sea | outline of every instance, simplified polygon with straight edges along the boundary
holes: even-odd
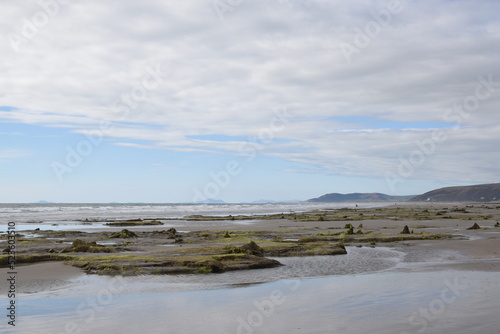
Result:
[[[181,219],[188,216],[197,215],[219,216],[236,215],[244,215],[273,214],[345,208],[354,207],[372,207],[389,205],[386,203],[329,203],[295,202],[293,203],[234,204],[170,204],[148,203],[129,203],[125,204],[119,203],[42,203],[30,203],[0,204],[0,224],[4,225],[9,222],[14,222],[28,228],[35,226],[26,224],[64,222],[74,222],[86,220],[99,221],[126,219],[135,219],[139,218],[146,219],[176,218]]]

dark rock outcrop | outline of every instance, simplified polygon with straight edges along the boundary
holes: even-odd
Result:
[[[406,225],[405,225],[402,232],[400,233],[403,234],[410,234],[410,231],[408,226]]]
[[[471,227],[466,230],[477,230],[482,228],[476,223],[473,223],[475,224]]]
[[[123,229],[121,232],[115,233],[110,236],[110,238],[135,238],[139,237],[133,232],[126,229]]]
[[[261,257],[265,256],[264,255],[264,250],[253,241],[249,242],[249,243],[242,246],[240,247],[244,250],[249,254]]]

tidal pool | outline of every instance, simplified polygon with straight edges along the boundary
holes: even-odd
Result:
[[[500,272],[440,269],[439,264],[461,261],[459,256],[448,253],[436,254],[431,262],[422,262],[421,258],[428,258],[429,254],[418,253],[413,256],[387,248],[349,248],[349,255],[296,258],[280,258],[286,266],[269,269],[231,272],[220,274],[196,275],[116,277],[81,275],[64,281],[36,283],[42,286],[20,286],[18,302],[18,322],[15,329],[0,322],[1,333],[118,333],[205,333],[332,333],[373,334],[452,333],[469,332],[490,334],[499,332],[500,320],[497,315],[500,292],[498,285]],[[7,300],[2,296],[2,304]]]

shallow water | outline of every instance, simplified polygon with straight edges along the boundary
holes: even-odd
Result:
[[[285,266],[274,268],[255,270],[236,271],[210,275],[147,275],[136,277],[127,277],[123,279],[128,284],[127,293],[140,294],[216,289],[255,284],[260,284],[285,279],[303,278],[333,275],[350,275],[379,272],[396,268],[405,257],[405,253],[382,247],[376,248],[365,248],[347,247],[348,254],[336,256],[295,257],[275,258]],[[92,294],[96,287],[105,285],[109,280],[107,276],[87,275],[81,275],[80,277],[66,281],[60,280],[55,285],[50,282],[38,282],[33,286],[26,284],[17,288],[19,295],[24,297],[38,291],[37,295],[50,297],[59,296],[62,292],[66,296],[76,296]],[[20,267],[18,275],[22,275],[22,267]]]
[[[343,275],[304,279],[288,279],[255,285],[235,286],[212,290],[136,293],[133,281],[126,284],[122,292],[105,294],[106,285],[97,285],[91,293],[80,296],[54,296],[47,298],[28,297],[21,299],[19,333],[65,333],[65,326],[77,328],[83,333],[202,333],[206,334],[225,333],[395,333],[405,334],[422,332],[437,333],[497,333],[500,321],[494,314],[500,294],[497,284],[500,274],[468,271],[433,271],[422,273],[383,272],[372,274]]]
[[[387,333],[406,334],[423,332],[434,333],[458,333],[470,331],[487,334],[497,333],[500,323],[495,314],[500,291],[498,284],[500,273],[436,269],[433,265],[458,262],[464,260],[459,254],[447,251],[437,252],[409,248],[404,252],[382,247],[372,248],[348,247],[348,255],[286,258],[278,258],[285,266],[277,268],[233,272],[209,275],[171,275],[116,278],[92,275],[83,275],[69,280],[39,281],[20,287],[17,332],[0,322],[1,333],[121,333],[205,333],[335,333],[360,334]],[[457,286],[455,294],[451,292],[450,286]]]

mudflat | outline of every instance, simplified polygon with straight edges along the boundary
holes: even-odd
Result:
[[[62,277],[65,273],[81,271],[89,274],[124,275],[195,273],[206,274],[237,270],[258,269],[280,266],[279,257],[328,255],[339,256],[346,254],[345,246],[368,247],[390,247],[403,251],[448,249],[462,254],[467,260],[453,265],[476,270],[500,270],[499,263],[491,260],[498,259],[500,250],[500,203],[405,203],[373,208],[348,208],[303,212],[291,212],[279,214],[230,216],[189,216],[182,219],[164,219],[152,217],[123,221],[110,221],[107,228],[94,228],[81,216],[82,230],[73,231],[18,231],[16,255],[18,265],[40,263],[35,266],[23,268],[25,279],[40,279],[47,270],[55,277]],[[8,255],[1,255],[0,263],[4,267],[8,264]],[[80,269],[65,268],[62,264]]]

